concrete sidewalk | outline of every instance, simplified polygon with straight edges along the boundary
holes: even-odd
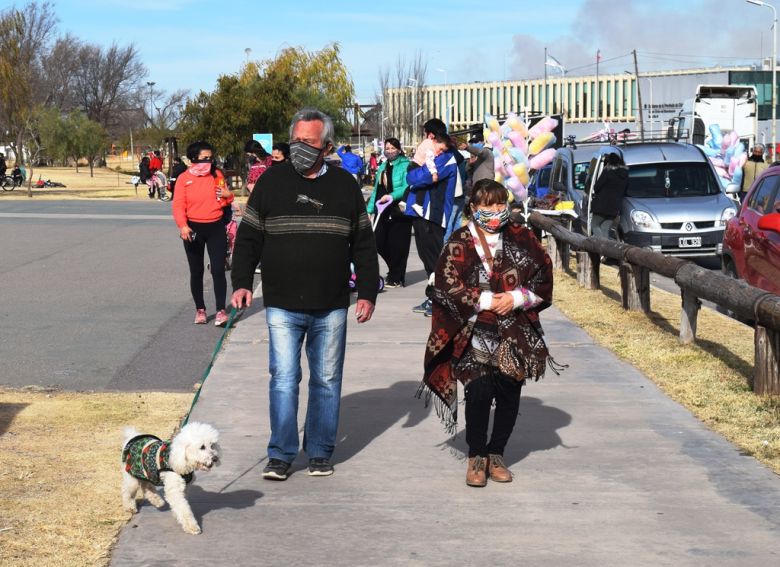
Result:
[[[381,293],[373,321],[358,326],[350,316],[339,441],[334,458],[336,473],[330,477],[308,477],[305,455],[300,455],[287,482],[269,482],[260,477],[269,435],[267,333],[260,301],[237,323],[207,382],[191,419],[213,423],[222,434],[223,466],[198,476],[188,495],[204,533],[197,537],[183,533],[167,508],[160,512],[146,503],[122,532],[111,563],[115,566],[258,565],[675,565],[780,565],[780,478],[702,425],[688,411],[668,399],[642,374],[599,346],[553,307],[542,314],[548,342],[557,361],[571,365],[560,377],[553,374],[524,388],[518,424],[504,456],[515,476],[514,483],[477,489],[465,486],[465,463],[452,454],[465,448],[462,431],[454,438],[446,435],[434,412],[413,397],[420,379],[424,344],[431,321],[409,310],[423,299],[424,275],[416,258],[410,267],[409,287]],[[306,375],[304,371],[300,416],[305,412]]]

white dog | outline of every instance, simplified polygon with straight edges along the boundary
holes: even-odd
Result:
[[[141,434],[132,427],[125,428],[122,456],[122,485],[121,489],[124,508],[131,513],[137,513],[136,498],[139,494],[157,508],[163,507],[165,500],[155,491],[155,486],[162,486],[172,511],[186,533],[197,534],[202,532],[185,497],[186,486],[193,479],[193,472],[197,470],[209,470],[220,462],[217,430],[207,424],[193,422],[188,424],[170,441],[163,441],[153,435]]]

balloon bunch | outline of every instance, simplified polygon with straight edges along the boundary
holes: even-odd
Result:
[[[503,184],[509,189],[516,200],[523,201],[527,198],[527,187],[530,181],[530,172],[541,169],[551,162],[555,155],[555,150],[552,146],[556,143],[556,138],[552,131],[557,127],[558,121],[550,117],[543,118],[531,128],[514,113],[509,113],[504,123],[500,125],[497,119],[489,114],[484,115],[486,127],[484,133],[485,140],[493,147],[496,181]]]
[[[743,168],[748,158],[745,146],[739,139],[738,133],[733,130],[724,134],[718,124],[713,124],[708,127],[710,135],[704,145],[698,145],[705,153],[713,165],[719,177],[721,183],[724,187],[730,183],[742,184]]]

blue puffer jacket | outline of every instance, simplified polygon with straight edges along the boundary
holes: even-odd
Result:
[[[448,150],[436,157],[434,161],[438,172],[438,181],[434,183],[430,172],[426,166],[418,167],[409,171],[406,178],[410,188],[405,214],[412,217],[421,217],[446,228],[452,209],[456,189],[461,182],[456,160],[452,152]],[[420,192],[424,192],[423,209],[423,214],[419,216],[412,206],[417,202],[417,197]]]
[[[360,174],[363,169],[363,161],[359,156],[351,152],[344,151],[344,146],[342,146],[337,149],[337,153],[342,161],[342,168],[352,174]]]

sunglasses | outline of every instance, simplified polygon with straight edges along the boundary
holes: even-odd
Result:
[[[209,155],[209,157],[200,158],[192,160],[193,163],[209,163],[213,161],[213,157]]]

